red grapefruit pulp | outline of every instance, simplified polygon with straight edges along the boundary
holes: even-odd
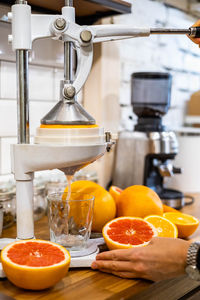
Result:
[[[153,225],[146,221],[141,218],[129,217],[121,217],[113,220],[106,224],[103,230],[103,235],[107,245],[110,250],[115,249],[122,249],[140,246],[144,246],[148,244],[152,238],[152,237],[157,236],[157,232]]]
[[[52,286],[64,277],[67,273],[69,267],[70,261],[70,256],[67,250],[58,244],[47,241],[37,240],[26,240],[12,243],[8,245],[2,250],[1,257],[3,268],[6,275],[9,280],[14,284],[19,287],[26,289],[38,290],[47,288]]]

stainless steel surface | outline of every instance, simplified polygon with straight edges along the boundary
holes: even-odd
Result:
[[[149,153],[153,154],[164,153],[162,154],[178,153],[178,144],[176,136],[174,133],[175,132],[151,132],[148,134],[150,145]]]
[[[139,185],[143,184],[144,170],[145,158],[149,150],[149,140],[146,134],[141,132],[121,132],[117,141],[116,154],[114,169],[113,176],[113,185],[118,186],[123,189],[129,186],[134,185]]]
[[[191,34],[191,30],[190,28],[188,29],[178,29],[162,28],[151,28],[150,31],[151,34],[186,34],[190,35]]]
[[[74,53],[73,47],[73,43],[71,42],[64,42],[64,79],[68,81],[69,81],[70,84],[73,80],[73,51]],[[68,6],[73,7],[73,0],[65,0],[65,6]]]
[[[18,106],[17,104],[18,124],[18,143],[21,144],[25,144],[30,142],[29,131],[29,105],[28,84],[28,50],[17,50],[16,53],[17,76],[17,98]]]
[[[64,79],[68,81],[70,83],[72,83],[73,79],[73,51],[74,53],[73,47],[73,43],[71,42],[64,42]]]
[[[51,124],[72,125],[93,125],[95,124],[95,120],[86,112],[80,104],[76,101],[72,103],[69,101],[64,101],[60,100],[53,108],[41,121],[42,124]]]
[[[61,81],[60,86],[60,101],[52,108],[50,112],[43,117],[41,121],[42,124],[48,124],[75,125],[94,125],[96,122],[84,109],[76,100],[76,91],[72,85],[74,78],[73,64],[74,62],[74,51],[72,42],[64,42],[64,80]],[[73,6],[73,1],[65,1],[65,6]]]
[[[161,163],[158,165],[158,169],[161,176],[164,177],[169,177],[173,176],[173,165],[167,161],[165,163]]]
[[[176,199],[161,199],[163,204],[165,204],[171,207],[176,209],[180,209],[180,208],[184,207],[184,198],[180,198]]]
[[[23,0],[16,0],[15,3],[16,4],[27,4],[27,1]]]
[[[91,41],[92,37],[92,33],[88,30],[83,30],[80,35],[82,41],[87,43]]]
[[[44,124],[50,125],[51,124],[72,125],[93,125],[96,123],[94,118],[87,113],[81,105],[77,102],[75,98],[70,99],[66,99],[62,94],[64,86],[65,85],[67,84],[67,81],[63,80],[60,83],[60,93],[61,91],[60,101],[42,118],[41,123]]]
[[[135,132],[124,132],[120,133],[119,138],[117,142],[115,163],[113,175],[113,184],[121,188],[125,188],[132,185],[139,185],[144,184],[144,175],[145,159],[148,154],[153,154],[157,155],[162,154],[176,154],[178,151],[178,144],[176,139],[176,135],[172,132],[154,132],[147,134],[148,133],[133,131]],[[161,162],[156,159],[158,167]],[[171,164],[170,159],[167,163]],[[167,167],[170,168],[170,166]]]
[[[65,0],[65,6],[73,6],[73,0]]]
[[[58,30],[63,30],[66,26],[66,22],[64,18],[57,18],[54,23],[55,28]]]
[[[107,144],[107,149],[106,147],[107,152],[109,152],[114,144],[116,143],[113,139],[112,141],[112,136],[111,132],[105,132],[105,140]]]
[[[65,98],[67,99],[71,99],[75,97],[76,92],[75,88],[71,85],[67,86],[65,86],[63,92]]]

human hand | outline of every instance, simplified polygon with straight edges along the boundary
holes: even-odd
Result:
[[[200,47],[200,38],[193,38],[189,36],[189,37],[194,43],[199,44]],[[199,20],[191,27],[196,27],[200,26],[200,20]]]
[[[190,242],[183,240],[179,239],[167,238],[161,238],[157,237],[152,239],[148,246],[126,249],[109,251],[98,254],[96,258],[92,265],[92,269],[97,269],[103,272],[110,273],[119,276],[123,278],[141,278],[148,279],[154,281],[158,281],[178,276],[185,273],[185,269],[186,263],[187,253],[190,243]]]

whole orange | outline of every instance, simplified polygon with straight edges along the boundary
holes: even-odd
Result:
[[[163,213],[163,206],[161,201],[159,197],[156,192],[149,188],[145,186],[141,185],[135,185],[129,187],[122,191],[122,192],[119,197],[117,212],[119,217],[122,216],[126,216],[139,217],[143,218],[149,215],[162,215]]]
[[[109,188],[109,192],[115,201],[116,205],[118,204],[118,200],[120,195],[122,191],[123,190],[116,186],[112,186]]]
[[[76,181],[72,183],[71,188],[72,192],[76,192],[90,195],[95,197],[94,206],[93,220],[92,227],[92,231],[97,232],[101,232],[103,227],[106,223],[116,217],[116,206],[115,202],[113,198],[108,191],[107,191],[101,186],[96,183],[91,181],[82,180],[80,181]]]

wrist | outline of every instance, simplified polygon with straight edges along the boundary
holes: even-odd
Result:
[[[200,242],[194,242],[192,243],[191,243],[188,249],[187,253],[186,266],[185,270],[188,275],[191,279],[200,281],[200,251],[199,253],[200,246]]]

